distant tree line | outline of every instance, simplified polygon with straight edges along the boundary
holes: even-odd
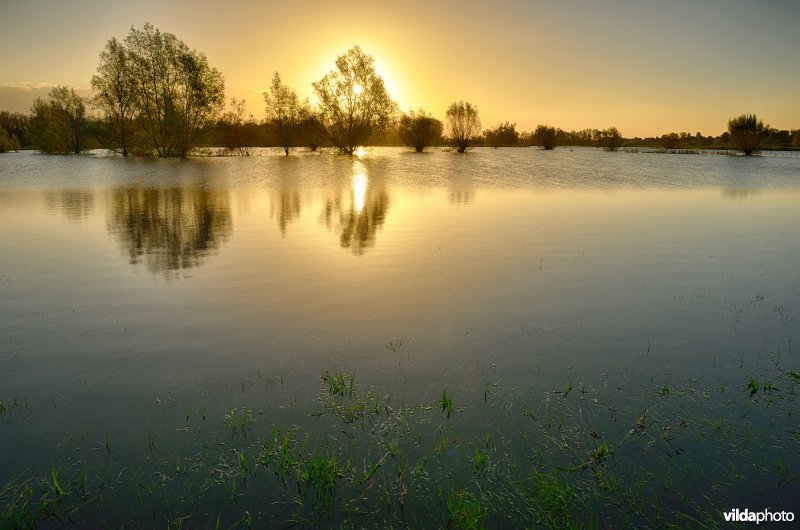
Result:
[[[420,153],[429,147],[448,145],[462,153],[475,146],[503,147],[538,146],[550,151],[558,146],[592,146],[614,151],[624,146],[646,146],[666,149],[735,148],[749,155],[763,149],[800,149],[800,130],[777,130],[763,124],[754,114],[731,118],[727,131],[717,137],[674,131],[658,137],[625,139],[616,127],[567,131],[543,123],[531,132],[518,132],[515,123],[505,121],[483,131],[477,107],[463,99],[449,105],[442,122],[422,109],[402,113],[389,95],[382,78],[376,73],[373,58],[356,46],[336,58],[335,68],[311,86],[318,102],[301,101],[294,90],[284,84],[278,72],[274,73],[269,90],[264,93],[265,119],[258,121],[249,113],[243,100],[231,99],[226,106],[221,72],[210,66],[204,54],[190,48],[175,36],[146,24],[140,29],[133,27],[121,41],[112,36],[100,54],[96,74],[90,79],[94,97],[82,99],[73,88],[58,86],[34,102],[29,115],[0,111],[0,152],[34,147],[46,153],[77,153],[100,146],[127,156],[187,157],[196,147],[224,146],[230,154],[249,156],[253,147],[278,146],[288,156],[293,148],[304,147],[314,150],[325,147],[350,156],[363,145],[406,145]]]

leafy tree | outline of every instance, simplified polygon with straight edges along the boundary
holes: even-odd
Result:
[[[795,148],[800,148],[800,130],[794,130],[792,133],[793,142],[792,143]]]
[[[289,155],[290,149],[296,145],[296,139],[300,124],[305,114],[304,110],[295,91],[282,83],[279,73],[275,71],[269,92],[263,92],[266,108],[266,115],[277,133],[279,144],[284,149],[285,155]]]
[[[617,127],[610,127],[599,132],[598,139],[598,145],[607,151],[617,151],[622,146],[623,138]]]
[[[415,113],[412,109],[408,114],[404,114],[400,119],[398,131],[399,136],[404,144],[414,148],[416,152],[423,152],[426,147],[436,144],[440,141],[443,129],[443,123],[429,114],[426,114],[424,110],[420,109]]]
[[[148,23],[140,30],[132,27],[124,41],[131,69],[131,77],[135,84],[137,117],[155,153],[160,157],[177,156],[184,158],[198,142],[201,130],[215,120],[224,106],[224,81],[219,71],[211,67],[203,54],[189,48],[173,34],[163,33]]]
[[[352,155],[359,146],[365,145],[370,136],[384,134],[398,106],[392,101],[381,77],[376,73],[373,58],[362,51],[359,46],[355,46],[336,58],[336,68],[312,85],[319,102],[312,116],[317,128],[338,151],[343,154]]]
[[[519,134],[516,130],[516,124],[509,122],[503,122],[493,129],[490,129],[484,132],[484,144],[494,147],[505,146],[512,146],[517,145],[519,138]]]
[[[533,134],[533,138],[534,145],[538,145],[542,147],[546,150],[552,150],[557,146],[558,142],[557,135],[558,137],[557,129],[554,127],[546,125],[538,125]]]
[[[749,156],[758,151],[759,146],[767,134],[768,128],[753,114],[743,114],[743,115],[730,119],[728,123],[728,131],[730,135],[730,141],[733,146],[743,151],[745,155]]]
[[[451,104],[446,113],[447,130],[451,140],[455,145],[459,153],[464,153],[468,149],[470,145],[481,132],[481,123],[478,115],[478,111],[477,107],[468,102],[459,101]]]
[[[112,37],[100,55],[100,62],[97,68],[97,73],[92,77],[91,84],[96,96],[92,101],[94,105],[103,111],[107,122],[107,142],[110,149],[120,152],[124,156],[128,156],[134,147],[134,137],[137,130],[135,119],[137,111],[137,98],[136,83],[133,77],[134,73],[131,64],[129,53],[121,42]]]
[[[86,131],[87,124],[85,103],[81,97],[77,95],[74,89],[63,86],[57,86],[50,91],[47,101],[39,97],[34,101],[32,109],[31,128],[33,140],[44,153],[68,153],[79,154],[85,149]]]
[[[681,144],[681,138],[676,132],[672,132],[661,136],[660,141],[661,144],[664,149],[677,149]]]
[[[18,143],[21,148],[30,144],[28,133],[30,118],[28,115],[17,112],[0,111],[0,128],[4,129],[10,141]]]
[[[225,145],[229,150],[241,156],[250,156],[250,147],[255,146],[258,130],[258,126],[252,115],[247,115],[245,99],[239,100],[231,98],[231,110],[223,115],[223,124],[224,132],[223,136]]]

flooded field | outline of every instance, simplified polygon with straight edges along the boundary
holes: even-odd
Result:
[[[253,157],[176,160],[128,160],[99,153],[69,157],[24,153],[0,155],[0,526],[76,526],[217,528],[283,526],[584,527],[725,526],[724,512],[736,509],[798,511],[800,460],[797,392],[800,387],[800,158],[602,152],[594,149],[477,149],[465,155],[441,151],[417,154],[394,148],[370,148],[356,158],[301,152],[285,158],[268,149]]]

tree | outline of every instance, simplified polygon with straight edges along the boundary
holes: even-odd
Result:
[[[0,111],[0,128],[4,129],[10,141],[19,144],[20,148],[30,144],[29,138],[28,138],[30,118],[27,114],[16,112]]]
[[[730,141],[733,146],[743,151],[745,155],[749,156],[758,151],[759,146],[767,134],[768,127],[753,114],[743,114],[743,115],[730,119],[728,123],[728,131],[730,135]]]
[[[287,157],[291,148],[295,146],[299,127],[304,115],[304,110],[295,91],[282,83],[279,73],[275,71],[269,92],[263,94],[266,106],[266,116],[273,126],[277,134],[279,143],[284,150]]]
[[[250,148],[256,144],[257,130],[258,126],[252,115],[247,115],[245,99],[239,100],[231,98],[231,110],[223,115],[224,139],[225,146],[231,151],[241,156],[250,156]]]
[[[546,125],[538,125],[533,134],[533,140],[534,144],[542,147],[546,150],[553,150],[557,145],[557,129],[554,127]]]
[[[95,94],[93,104],[104,112],[107,123],[109,148],[119,152],[126,157],[131,153],[134,145],[134,136],[137,129],[135,120],[137,109],[137,97],[136,84],[130,62],[129,53],[121,42],[112,37],[100,55],[100,62],[97,68],[97,73],[92,77],[91,84]]]
[[[607,151],[617,151],[622,146],[623,140],[622,135],[616,127],[610,127],[599,132],[598,137],[598,144]]]
[[[446,118],[448,134],[455,145],[459,153],[464,153],[469,147],[471,142],[480,134],[481,126],[477,107],[468,102],[459,101],[451,104],[446,113]]]
[[[661,136],[660,141],[661,144],[664,149],[677,149],[681,143],[681,138],[676,132],[672,132]]]
[[[312,84],[315,94],[319,100],[318,105],[312,115],[315,124],[320,131],[340,153],[351,155],[373,135],[382,135],[388,127],[397,108],[397,104],[391,100],[382,78],[376,73],[373,58],[362,51],[358,45],[336,58],[336,69],[328,73],[319,81]]]
[[[415,113],[412,109],[408,114],[404,114],[400,119],[398,133],[401,140],[407,145],[414,148],[416,152],[423,152],[425,148],[439,142],[441,138],[443,127],[442,122],[430,115],[426,114],[424,110],[420,109]]]
[[[34,141],[43,152],[50,153],[68,153],[79,154],[84,150],[85,146],[87,120],[86,119],[86,109],[83,99],[76,93],[74,89],[63,86],[57,86],[51,90],[46,101],[41,98],[35,100],[32,107],[31,132]]]
[[[516,124],[509,122],[503,122],[496,127],[496,128],[485,131],[484,136],[484,144],[489,145],[496,148],[500,146],[512,146],[517,145],[519,138],[519,134],[516,130]]]
[[[216,119],[224,106],[224,81],[219,71],[211,67],[203,54],[190,48],[171,33],[163,33],[148,23],[140,30],[132,27],[124,42],[127,52],[136,94],[136,107],[138,120],[146,134],[155,153],[161,157],[178,156],[184,159],[197,144],[200,131]]]

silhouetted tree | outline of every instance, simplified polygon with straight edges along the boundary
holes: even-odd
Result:
[[[446,113],[447,128],[449,137],[456,147],[459,153],[464,153],[479,135],[481,131],[481,125],[477,107],[468,102],[460,101],[451,104]]]
[[[255,121],[252,115],[247,115],[245,99],[239,100],[231,98],[230,104],[231,110],[225,113],[222,118],[224,131],[223,136],[224,142],[227,149],[241,156],[250,156],[250,148],[256,144],[258,132],[258,125]]]
[[[20,149],[19,143],[14,136],[13,140],[8,134],[4,128],[0,128],[0,153],[4,153],[12,150],[16,151]]]
[[[484,145],[488,145],[496,148],[500,146],[512,146],[517,145],[519,138],[519,134],[516,130],[516,124],[509,122],[503,122],[493,129],[490,129],[484,132]]]
[[[86,134],[86,109],[83,99],[71,88],[59,86],[51,90],[46,101],[41,98],[35,100],[32,108],[31,133],[34,141],[41,151],[48,153],[69,153],[78,154],[83,151]]]
[[[21,148],[30,144],[28,131],[30,120],[30,116],[18,112],[0,111],[0,128],[4,129],[10,141],[18,143]]]
[[[124,45],[112,36],[100,56],[100,62],[97,68],[97,73],[92,77],[91,84],[96,96],[91,100],[95,106],[102,110],[107,121],[107,136],[106,141],[108,148],[119,152],[126,157],[132,152],[137,125],[135,120],[137,109],[137,98],[136,83],[133,77],[134,73],[130,63],[129,54]]]
[[[617,127],[611,127],[600,131],[598,138],[598,145],[607,151],[616,151],[622,146],[623,138]]]
[[[792,143],[795,148],[800,148],[800,130],[794,130],[792,134],[793,141]]]
[[[295,91],[282,83],[279,73],[275,71],[269,92],[263,94],[266,106],[266,116],[276,132],[279,144],[284,150],[287,157],[291,148],[295,147],[298,130],[305,113]]]
[[[761,143],[765,137],[768,129],[754,114],[743,114],[743,115],[730,119],[728,123],[728,131],[730,135],[730,141],[733,146],[743,151],[745,155],[751,155],[758,150]]]
[[[557,140],[558,133],[555,127],[544,125],[538,125],[534,132],[532,139],[533,141],[533,145],[537,145],[542,147],[546,150],[552,150],[558,145],[558,138]]]
[[[132,27],[124,41],[135,86],[138,119],[156,154],[161,157],[175,156],[186,157],[197,144],[200,131],[216,119],[224,106],[224,82],[220,72],[211,67],[203,54],[189,48],[173,34],[163,33],[148,23],[140,30]]]
[[[385,132],[398,106],[391,99],[384,85],[383,79],[376,73],[373,58],[362,51],[360,47],[355,46],[336,58],[336,68],[312,85],[319,102],[311,116],[320,131],[340,153],[351,155],[373,135],[380,135]]]
[[[681,138],[676,132],[672,132],[661,136],[660,143],[664,149],[677,149],[681,143]]]
[[[442,122],[428,114],[420,108],[416,113],[412,110],[407,114],[403,114],[399,122],[398,135],[404,144],[414,148],[416,152],[423,152],[425,148],[435,144],[440,141],[443,129]]]
[[[320,129],[314,119],[309,116],[303,117],[298,126],[298,144],[308,147],[312,152],[316,152],[318,148],[327,145],[327,139],[325,134]]]

